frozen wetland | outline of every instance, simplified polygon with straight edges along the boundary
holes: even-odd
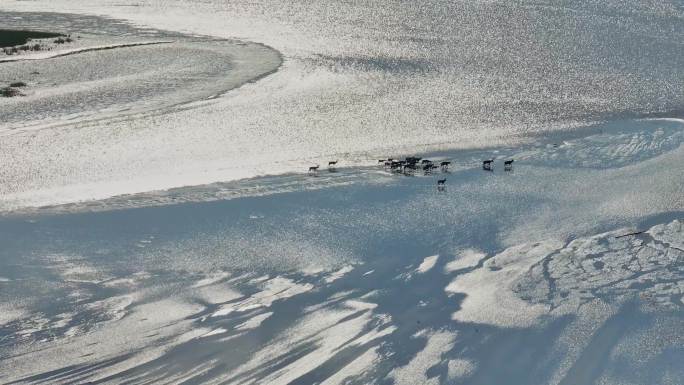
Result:
[[[47,28],[81,38],[57,52],[33,53],[0,64],[0,82],[26,80],[24,96],[0,100],[0,384],[511,384],[682,384],[684,380],[684,143],[681,4],[638,1],[566,4],[562,2],[373,2],[366,5],[322,0],[312,2],[120,1],[5,1],[0,6],[3,28]],[[409,155],[452,162],[448,173],[400,175],[380,166],[377,159]],[[483,171],[481,161],[494,158],[494,171]],[[313,164],[322,164],[316,177],[305,172]],[[334,158],[340,161],[334,173],[324,166]],[[516,159],[512,171],[503,171],[507,159]],[[435,184],[446,177],[444,191]]]
[[[446,191],[436,191],[435,176],[397,176],[376,167],[343,169],[313,177],[293,175],[130,196],[14,214],[0,220],[2,251],[2,382],[35,383],[142,383],[147,381],[181,383],[364,383],[533,384],[624,383],[625,376],[640,383],[677,384],[681,379],[684,276],[684,229],[682,219],[682,168],[668,166],[684,161],[683,122],[674,120],[640,120],[593,128],[582,136],[528,146],[437,154],[454,160]],[[519,159],[513,172],[481,170],[477,161],[486,154]]]

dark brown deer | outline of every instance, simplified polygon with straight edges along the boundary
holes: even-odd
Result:
[[[317,165],[315,166],[310,166],[309,169],[309,174],[316,174],[320,166],[321,165]]]
[[[439,179],[437,182],[437,186],[439,191],[444,191],[446,186],[445,184],[446,182],[446,178],[442,179]]]
[[[440,168],[445,171],[448,171],[448,168],[451,163],[450,161],[442,161],[440,164]]]
[[[504,162],[504,170],[509,171],[513,170],[512,169],[514,160],[512,159]]]
[[[492,164],[494,160],[495,159],[491,159],[483,161],[482,166],[483,164],[483,169],[488,171],[492,171]]]

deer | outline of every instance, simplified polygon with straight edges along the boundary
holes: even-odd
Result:
[[[445,187],[446,179],[446,178],[442,179],[439,179],[437,182],[437,186],[439,191],[444,191],[446,186]]]
[[[504,162],[504,169],[507,171],[511,171],[512,169],[513,164],[514,160],[512,159]]]
[[[448,168],[451,163],[450,161],[442,161],[440,164],[440,168],[444,170],[444,171],[448,171]]]
[[[317,166],[310,166],[309,169],[309,174],[313,174],[317,173],[318,169],[319,169],[320,165],[315,165]]]
[[[483,169],[485,170],[492,171],[492,164],[494,160],[495,159],[491,159],[483,161]]]

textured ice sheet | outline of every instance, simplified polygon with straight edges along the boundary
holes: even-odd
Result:
[[[523,161],[533,161],[562,166],[594,168],[609,168],[626,166],[647,159],[655,157],[679,147],[684,140],[684,132],[681,128],[681,120],[671,119],[643,120],[640,127],[636,130],[627,127],[622,123],[607,124],[599,133],[574,139],[564,140],[560,143],[554,143],[551,151],[534,151],[518,154],[516,158]]]
[[[427,374],[429,369],[435,365],[435,363],[441,361],[441,355],[453,348],[455,337],[452,333],[446,332],[436,332],[426,331],[416,337],[427,337],[427,342],[423,350],[417,353],[415,357],[408,363],[404,366],[394,369],[389,375],[397,385],[407,385],[420,383],[423,384],[439,384],[439,377],[428,378]]]
[[[289,279],[281,277],[277,277],[260,284],[262,290],[247,298],[234,302],[231,301],[229,304],[220,306],[217,311],[211,314],[211,317],[217,317],[229,315],[235,312],[244,312],[264,307],[269,308],[273,302],[291,297],[303,293],[312,289],[312,285],[297,283]]]
[[[684,304],[682,300],[684,293],[684,250],[680,247],[684,234],[681,222],[677,220],[670,223],[656,226],[642,233],[627,235],[633,231],[623,230],[599,235],[586,239],[574,240],[564,247],[552,250],[538,257],[531,268],[515,284],[516,292],[523,298],[536,303],[544,303],[556,307],[566,302],[587,302],[599,298],[640,296],[649,301],[678,309]],[[667,240],[675,240],[672,245]]]
[[[676,382],[682,376],[669,362],[676,360],[678,340],[663,337],[680,329],[682,304],[657,298],[672,298],[673,289],[655,281],[646,286],[626,290],[608,274],[599,283],[582,263],[556,268],[556,261],[602,261],[606,270],[617,269],[612,261],[626,262],[653,247],[646,259],[655,262],[634,273],[652,274],[666,281],[682,281],[675,273],[682,265],[669,250],[681,239],[681,221],[673,220],[642,229],[645,233],[614,238],[634,231],[620,230],[577,238],[567,245],[554,240],[513,246],[498,252],[484,253],[472,248],[454,249],[471,262],[449,267],[457,255],[423,258],[429,245],[415,249],[416,236],[402,242],[403,235],[384,244],[399,243],[388,251],[392,258],[370,258],[361,266],[339,266],[308,274],[292,272],[276,276],[208,268],[184,271],[172,265],[158,264],[156,271],[126,274],[111,265],[131,266],[129,261],[91,260],[110,276],[129,276],[130,282],[120,278],[71,281],[68,292],[87,291],[91,294],[75,297],[71,303],[31,311],[32,305],[2,326],[2,381],[69,383],[102,380],[106,383],[153,381],[212,383],[325,383],[364,383],[386,379],[398,382],[490,384],[508,379],[512,383],[531,384],[592,382],[619,383],[616,377],[622,362],[629,362],[645,381],[653,381],[657,367]],[[90,274],[91,269],[73,267],[84,260],[76,256],[50,256],[58,282],[69,281],[73,274]],[[546,263],[556,280],[553,291],[544,291],[545,276],[537,277],[537,267]],[[164,247],[158,234],[147,248]],[[635,350],[648,351],[648,360],[644,364]],[[131,239],[146,239],[133,227]],[[100,247],[90,241],[80,242],[95,250]],[[92,225],[88,236],[99,237]],[[596,288],[589,298],[583,293]],[[399,274],[410,279],[392,279]]]
[[[624,364],[643,382],[669,384],[681,381],[681,370],[674,364],[681,355],[682,304],[656,298],[671,298],[672,291],[655,281],[648,289],[623,290],[611,281],[598,285],[603,290],[614,287],[612,294],[585,296],[572,285],[593,283],[581,265],[559,271],[549,259],[611,261],[610,251],[622,254],[624,262],[641,253],[647,243],[624,239],[660,233],[659,239],[682,239],[680,220],[655,225],[641,234],[618,238],[622,230],[578,238],[566,246],[552,241],[534,245],[519,245],[481,258],[478,266],[454,273],[445,268],[447,262],[434,259],[435,266],[407,281],[390,279],[397,273],[416,273],[412,266],[377,261],[369,263],[378,271],[368,276],[355,268],[331,283],[324,273],[309,275],[293,274],[268,278],[249,274],[232,277],[195,273],[183,282],[188,287],[220,287],[252,294],[217,304],[202,302],[185,289],[169,292],[159,280],[159,291],[150,286],[127,295],[91,302],[84,307],[106,309],[107,317],[98,320],[91,331],[78,325],[95,321],[78,311],[55,315],[25,313],[8,325],[22,344],[0,344],[6,354],[0,361],[5,381],[66,383],[96,381],[107,383],[153,381],[204,383],[361,383],[376,382],[448,384],[489,384],[502,381],[517,384],[619,383]],[[538,288],[545,278],[535,276],[539,264],[547,264],[556,278],[553,290],[570,294],[558,296]],[[666,277],[682,267],[681,261],[670,261],[635,272]],[[54,339],[37,340],[40,330],[49,330]],[[669,255],[667,248],[660,248],[659,255]]]
[[[438,260],[439,256],[435,254],[435,256],[426,257],[420,265],[416,268],[416,272],[420,273],[424,273],[428,271],[433,268]]]
[[[0,325],[6,324],[18,319],[22,318],[25,314],[21,308],[17,308],[15,304],[2,304],[0,307]]]

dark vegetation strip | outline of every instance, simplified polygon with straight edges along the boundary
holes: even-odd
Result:
[[[616,239],[624,237],[637,235],[645,233],[645,231],[638,231],[634,232],[617,236],[615,236],[615,240]]]
[[[63,34],[57,33],[36,31],[22,30],[10,30],[0,29],[0,47],[9,47],[26,44],[30,39],[37,39],[52,38],[64,36]]]
[[[89,48],[85,48],[53,55],[44,59],[50,59],[96,51],[100,51],[134,47],[156,45],[173,43],[173,41],[155,41],[151,42],[146,42],[101,46]],[[8,63],[27,60],[33,60],[29,57],[22,57],[20,56],[11,58],[0,60],[0,64],[4,63]]]

